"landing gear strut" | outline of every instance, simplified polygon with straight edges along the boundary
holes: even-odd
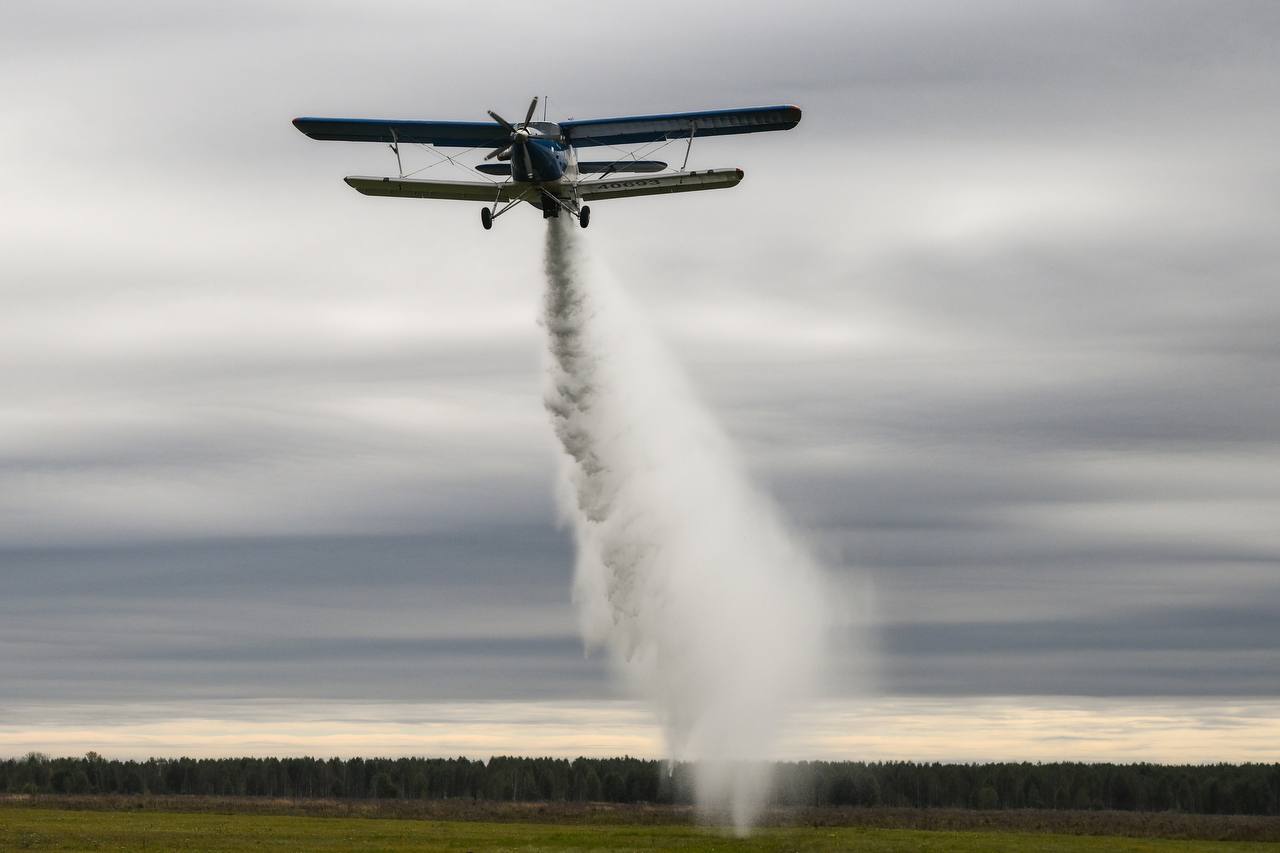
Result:
[[[590,206],[583,205],[579,212],[579,224],[584,230],[588,227],[590,219]]]
[[[493,218],[492,211],[486,206],[481,209],[481,219],[482,225],[485,230],[490,230],[492,227],[492,222]]]

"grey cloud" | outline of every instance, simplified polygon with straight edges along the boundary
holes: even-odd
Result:
[[[949,695],[957,698],[990,695],[1166,696],[1184,697],[1274,696],[1277,674],[1271,653],[1189,654],[1182,652],[1132,652],[1122,655],[1074,655],[1061,653],[1015,656],[982,655],[937,657],[892,657],[884,661],[885,675],[880,683],[881,688],[892,693]]]
[[[504,529],[504,537],[474,527],[431,536],[302,538],[155,543],[110,547],[7,549],[0,556],[6,571],[6,597],[0,605],[0,641],[10,652],[0,663],[0,677],[12,687],[9,700],[173,699],[226,694],[244,698],[268,687],[275,694],[359,698],[390,689],[402,700],[418,695],[440,699],[566,696],[603,688],[600,660],[585,660],[568,601],[569,551],[563,536],[549,526]]]
[[[902,622],[884,626],[878,635],[883,687],[890,692],[968,695],[1067,694],[1102,696],[1180,695],[1271,696],[1280,680],[1280,639],[1274,630],[1275,601],[1252,601],[1229,607],[1178,607],[1137,609],[1100,616],[1014,620]]]
[[[998,622],[908,623],[887,627],[885,643],[891,653],[909,655],[923,651],[937,656],[1016,652],[1029,653],[1067,649],[1089,653],[1101,650],[1128,651],[1214,652],[1233,651],[1276,651],[1280,641],[1273,628],[1274,607],[1255,602],[1250,605],[1227,608],[1174,608],[1121,613],[1107,619],[1047,620]]]

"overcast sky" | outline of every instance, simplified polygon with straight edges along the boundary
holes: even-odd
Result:
[[[119,734],[119,725],[188,716],[264,721],[296,707],[556,708],[606,715],[625,705],[602,660],[584,657],[569,599],[572,553],[552,504],[556,450],[542,405],[541,217],[526,208],[481,231],[474,204],[362,198],[340,181],[347,174],[395,174],[385,146],[311,142],[289,124],[298,115],[484,120],[485,108],[515,117],[533,95],[550,94],[550,119],[782,103],[805,109],[795,131],[694,142],[691,167],[743,167],[747,179],[733,191],[598,203],[585,241],[621,278],[685,367],[749,465],[825,560],[863,631],[830,669],[827,700],[843,708],[922,708],[956,718],[1023,711],[1036,747],[987,740],[987,757],[1129,755],[1144,706],[1193,721],[1240,713],[1221,758],[1276,757],[1280,696],[1280,174],[1280,6],[1270,2],[856,3],[743,4],[499,3],[78,3],[6,1],[0,20],[0,751],[92,748],[64,735],[94,722],[99,751],[147,750]],[[906,723],[891,743],[850,742],[830,714],[804,754],[952,756]],[[1079,752],[1063,740],[1080,721],[1048,711],[1083,706],[1127,720],[1111,751]],[[298,748],[361,751],[345,711]],[[633,727],[617,724],[598,750],[638,752]],[[223,749],[191,727],[179,742],[192,751]],[[405,149],[407,170],[436,162],[428,151]],[[887,733],[908,716],[876,710],[875,725]],[[446,163],[422,176],[467,179]]]

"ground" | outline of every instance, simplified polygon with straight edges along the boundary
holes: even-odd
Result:
[[[500,804],[460,804],[456,819],[440,819],[441,808],[407,810],[394,804],[356,804],[354,811],[341,804],[222,798],[9,798],[0,802],[0,850],[115,851],[282,851],[557,850],[812,851],[823,850],[894,851],[1129,851],[1259,851],[1272,848],[1280,830],[1280,819],[1177,816],[1167,821],[1115,822],[1110,813],[1061,813],[1057,831],[1028,831],[1025,827],[1042,825],[1010,813],[937,813],[932,819],[939,829],[907,828],[919,823],[920,813],[897,810],[817,810],[770,815],[772,824],[740,840],[715,827],[698,826],[681,810],[574,807],[549,810]],[[1098,816],[1097,828],[1127,834],[1088,834],[1090,816]],[[833,826],[813,820],[824,815]]]

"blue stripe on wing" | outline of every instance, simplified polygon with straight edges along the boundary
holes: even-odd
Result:
[[[328,141],[383,142],[419,143],[450,147],[492,147],[505,146],[509,141],[509,132],[493,122],[467,122],[301,117],[293,120],[295,127],[310,138]]]
[[[574,147],[641,143],[688,136],[692,126],[696,138],[711,136],[785,130],[795,127],[801,119],[801,109],[791,105],[740,108],[559,122],[559,127]]]

